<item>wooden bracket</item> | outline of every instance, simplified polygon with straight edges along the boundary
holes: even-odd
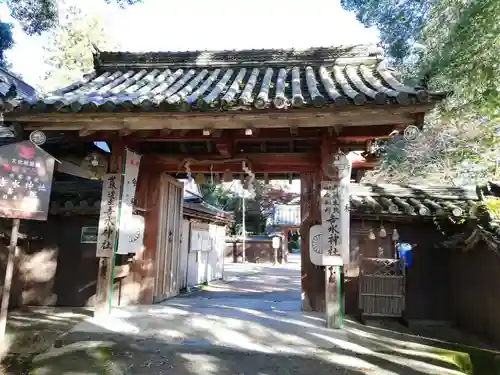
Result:
[[[227,140],[217,140],[215,144],[217,150],[220,155],[226,158],[232,157],[233,153],[233,145],[231,141]]]

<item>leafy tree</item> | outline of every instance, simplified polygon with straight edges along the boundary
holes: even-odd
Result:
[[[368,0],[341,0],[341,4],[344,9],[355,12],[358,21],[368,27],[376,26],[380,32],[381,40],[387,52],[393,57],[401,61],[411,55],[413,50],[415,41],[419,39],[419,36],[429,16],[431,5],[435,2],[431,0],[380,0],[376,1]]]
[[[274,204],[285,204],[297,198],[297,194],[288,192],[282,187],[271,184],[265,184],[259,181],[254,181],[254,196],[245,198],[245,224],[247,233],[259,234],[264,233],[267,219],[271,213],[271,210]],[[233,233],[240,233],[242,222],[242,197],[229,187],[212,183],[201,184],[200,189],[206,202],[214,206],[234,214],[235,224],[233,228]]]
[[[24,32],[30,35],[38,35],[55,27],[59,24],[60,18],[59,10],[60,0],[0,0],[0,2],[5,3],[10,10],[11,16],[19,22]],[[12,24],[0,21],[0,65],[5,66],[4,51],[10,49],[13,45]],[[103,0],[107,3],[114,2],[121,6],[132,5],[140,2],[143,0]]]
[[[86,13],[81,9],[74,6],[60,9],[60,16],[61,21],[59,25],[50,31],[49,43],[44,47],[45,51],[45,61],[49,68],[44,77],[42,90],[49,90],[62,87],[81,78],[83,74],[88,73],[93,70],[93,62],[92,51],[96,46],[100,49],[111,49],[116,48],[116,45],[106,33],[101,20],[98,16]]]
[[[379,1],[365,0],[342,0],[341,3],[344,8],[355,12],[358,20],[367,26],[377,26],[380,31],[382,43],[391,57],[413,69],[422,78],[434,89],[453,90],[455,94],[453,104],[455,109],[467,109],[492,118],[498,116],[498,108],[500,104],[500,64],[496,61],[500,51],[500,0],[383,0]]]
[[[425,128],[416,140],[409,141],[402,135],[397,135],[386,141],[378,142],[380,163],[379,167],[365,176],[363,182],[415,184],[429,184],[433,185],[446,184],[458,186],[487,180],[489,176],[497,173],[498,166],[497,161],[500,156],[499,143],[495,125],[486,119],[463,115],[459,117],[455,116],[445,118],[446,113],[436,110],[427,116]]]
[[[12,48],[14,43],[12,33],[12,25],[4,22],[0,22],[0,67],[7,68],[8,66],[5,58],[4,51]]]
[[[473,183],[494,173],[497,156],[495,151],[500,145],[500,139],[497,135],[500,99],[500,65],[497,61],[500,50],[500,1],[494,0],[341,0],[343,8],[356,12],[358,20],[367,26],[377,26],[380,31],[381,40],[390,58],[394,59],[402,71],[417,77],[432,90],[452,91],[453,95],[431,115],[427,116],[423,132],[418,142],[406,142],[400,136],[383,145],[381,167],[367,179],[398,181],[462,183]]]

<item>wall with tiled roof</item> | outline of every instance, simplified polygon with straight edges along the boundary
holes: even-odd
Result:
[[[478,199],[475,186],[459,188],[440,186],[431,187],[417,186],[382,185],[360,184],[350,184],[350,212],[357,215],[386,215],[418,217],[453,216],[457,217],[470,216],[475,203]],[[293,226],[300,226],[300,205],[276,205],[272,219],[274,225]]]

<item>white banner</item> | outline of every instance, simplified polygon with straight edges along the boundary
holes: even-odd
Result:
[[[120,174],[105,174],[103,181],[102,194],[98,230],[96,256],[99,257],[112,257],[115,244],[117,229],[117,214],[121,180],[120,178]]]
[[[133,207],[135,198],[136,188],[139,171],[141,157],[142,156],[127,149],[126,152],[126,161],[123,179],[123,187],[119,221],[120,227],[117,254],[123,254],[134,253],[138,251],[136,244],[136,241],[130,241],[136,236],[138,228],[137,229],[138,222],[133,220]]]

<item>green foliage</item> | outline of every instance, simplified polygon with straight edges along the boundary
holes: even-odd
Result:
[[[100,18],[94,15],[85,13],[79,8],[71,6],[69,7],[60,9],[61,23],[56,27],[50,31],[49,43],[44,47],[45,51],[45,61],[49,68],[44,78],[42,90],[47,91],[65,86],[81,78],[83,74],[93,71],[93,58],[92,54],[93,46],[97,46],[101,49],[112,49],[117,47],[106,33],[104,26]]]
[[[433,1],[429,0],[405,0],[401,1],[395,0],[341,0],[341,4],[344,9],[355,12],[358,21],[368,27],[376,26],[380,32],[381,40],[386,49],[391,56],[401,61],[411,54],[413,50],[413,45],[425,24]]]
[[[59,9],[65,0],[0,0],[7,5],[10,10],[11,16],[19,22],[24,32],[29,35],[39,35],[43,32],[50,30],[59,25],[60,17]],[[0,66],[5,66],[4,52],[13,46],[12,26],[7,23],[0,22]],[[107,3],[114,2],[121,6],[132,5],[140,2],[143,0],[103,0]],[[80,0],[82,4],[85,0]]]
[[[483,200],[492,216],[496,219],[500,219],[500,198],[494,197],[488,197]]]
[[[6,68],[7,63],[5,57],[4,52],[12,47],[14,43],[12,33],[12,26],[10,23],[0,22],[0,67]]]
[[[496,160],[500,155],[500,137],[496,136],[497,123],[493,121],[488,121],[466,113],[451,116],[440,107],[427,116],[424,129],[416,141],[407,141],[401,134],[379,143],[380,166],[375,170],[367,174],[365,181],[381,183],[385,182],[407,184],[418,184],[439,185],[444,184],[457,186],[475,184],[486,180],[495,172]]]
[[[455,109],[463,110],[466,106],[470,111],[492,118],[498,116],[498,109],[500,102],[500,65],[497,58],[500,51],[500,0],[384,0],[376,1],[370,0],[342,0],[341,3],[344,8],[355,12],[359,21],[368,26],[377,26],[380,32],[382,42],[389,55],[405,65],[405,70],[415,73],[426,80],[433,89],[454,89],[455,95],[453,103]]]
[[[60,0],[2,0],[10,9],[12,17],[20,22],[24,32],[30,35],[40,34],[58,25],[59,19],[59,15],[58,8],[61,2]],[[111,3],[114,2],[121,6],[132,5],[140,2],[143,0],[103,0],[107,3]]]
[[[419,141],[411,143],[397,137],[382,145],[383,149],[381,166],[372,178],[394,182],[465,184],[473,184],[484,180],[494,173],[495,158],[499,157],[500,137],[495,136],[499,129],[500,85],[500,65],[497,60],[500,53],[500,0],[342,0],[343,7],[356,13],[358,19],[366,26],[375,26],[379,27],[382,43],[390,57],[394,58],[403,72],[416,77],[414,81],[423,81],[432,90],[453,91],[453,95],[431,115],[426,118],[424,130]]]
[[[288,203],[297,196],[287,192],[280,186],[274,186],[271,184],[265,184],[259,181],[254,181],[255,192],[254,196],[245,198],[245,229],[247,234],[251,233],[256,235],[265,233],[266,223],[274,204],[281,204]],[[235,222],[232,230],[233,234],[241,234],[243,209],[242,204],[242,198],[229,187],[212,183],[200,184],[200,190],[205,201],[213,206],[233,213]]]

